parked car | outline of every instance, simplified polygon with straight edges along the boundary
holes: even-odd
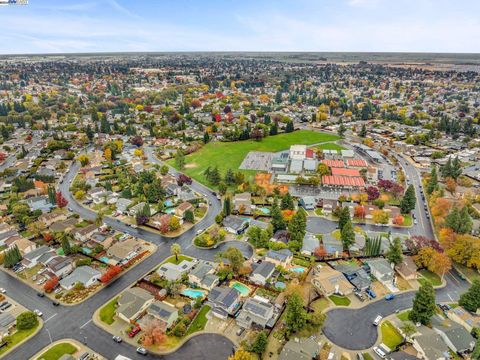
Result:
[[[42,292],[39,292],[38,291],[37,296],[42,298],[46,295]]]
[[[58,306],[61,304],[57,301],[54,301],[52,302],[53,306]]]
[[[7,291],[3,288],[0,288],[0,292],[1,294],[5,294],[6,292]]]
[[[113,339],[116,343],[121,343],[123,341],[121,337],[119,336],[113,336],[112,340]]]
[[[357,298],[363,302],[365,299],[364,295],[359,291],[355,291],[354,294]]]
[[[86,352],[81,355],[80,356],[78,359],[79,360],[85,360],[89,359],[90,355],[90,353]]]
[[[139,333],[142,330],[138,327],[133,327],[131,331],[128,334],[128,336],[132,338],[136,336],[135,335]]]
[[[136,349],[137,353],[138,353],[145,356],[146,355],[148,354],[147,350],[145,348],[141,347],[140,347]]]
[[[383,352],[383,350],[376,346],[373,349],[373,350],[379,357],[383,359],[387,354]]]
[[[374,290],[368,289],[366,291],[367,295],[373,299],[376,298],[376,294],[372,291]]]
[[[378,326],[379,324],[383,318],[381,315],[379,315],[374,319],[373,324],[374,326]]]
[[[241,336],[245,330],[244,328],[239,328],[236,333],[237,336]]]
[[[385,300],[389,301],[394,299],[395,297],[395,295],[393,294],[388,294],[385,296]]]
[[[36,309],[33,311],[38,317],[42,317],[43,315],[43,314],[40,310]]]

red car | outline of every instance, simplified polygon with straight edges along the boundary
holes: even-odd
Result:
[[[132,338],[136,336],[135,335],[139,333],[142,330],[138,327],[134,327],[128,334],[128,336]]]

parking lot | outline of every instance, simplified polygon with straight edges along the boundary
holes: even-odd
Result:
[[[250,151],[247,155],[242,162],[239,168],[245,170],[252,170],[269,171],[271,168],[272,161],[276,154],[267,152],[262,152]]]

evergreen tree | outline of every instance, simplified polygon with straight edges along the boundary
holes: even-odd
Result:
[[[231,208],[232,208],[231,204],[231,200],[229,196],[226,196],[224,200],[224,202],[223,211],[225,216],[229,216],[231,213]]]
[[[185,157],[183,153],[179,148],[176,153],[175,160],[176,165],[178,169],[183,170],[185,166]]]
[[[86,130],[85,130],[87,138],[91,141],[92,141],[94,137],[94,133],[90,125],[87,125]]]
[[[287,333],[289,334],[297,332],[301,330],[306,326],[307,322],[307,313],[304,307],[303,300],[300,294],[296,292],[289,296],[288,301],[286,307],[286,314],[285,318],[286,326]]]
[[[416,200],[415,191],[413,186],[412,184],[408,186],[408,187],[400,204],[401,212],[404,214],[408,214],[415,208]]]
[[[215,168],[210,171],[209,177],[209,181],[214,185],[218,185],[221,180],[221,177],[217,165]]]
[[[281,209],[284,210],[294,210],[294,203],[292,198],[289,192],[287,192],[283,197],[281,201]]]
[[[465,293],[460,296],[459,305],[463,307],[470,312],[475,313],[480,307],[480,280],[477,279],[473,281],[472,286]]]
[[[290,241],[295,241],[301,244],[305,235],[306,231],[306,216],[304,211],[301,209],[296,212],[292,219],[288,224],[288,229],[290,237]]]
[[[355,240],[355,234],[354,229],[352,223],[350,219],[348,219],[348,220],[344,225],[341,230],[341,238],[343,245],[344,251],[348,251],[350,247],[354,244]]]
[[[274,124],[271,124],[270,128],[269,135],[273,136],[278,134],[278,125],[276,123],[272,123]]]
[[[255,353],[260,355],[264,353],[266,349],[268,343],[268,339],[266,333],[263,331],[258,334],[253,343],[251,347],[251,351]]]
[[[68,237],[64,237],[62,240],[62,248],[65,255],[70,255],[72,252],[71,246]]]
[[[204,144],[206,144],[210,141],[210,137],[208,133],[209,132],[204,132],[203,139]]]
[[[194,215],[193,211],[189,210],[186,210],[184,216],[184,220],[188,222],[193,224],[195,221]]]
[[[396,237],[390,245],[388,251],[387,249],[386,256],[387,260],[391,263],[393,263],[396,265],[400,264],[403,260],[402,249],[401,241],[400,238]]]
[[[293,132],[294,130],[294,125],[292,121],[288,121],[286,124],[286,128],[285,132],[288,133]]]
[[[339,218],[339,229],[342,230],[345,224],[349,221],[351,221],[349,208],[347,207],[343,207],[340,209]]]
[[[365,138],[367,135],[367,131],[366,126],[367,125],[363,124],[360,133],[359,131],[359,136],[363,138]]]
[[[438,178],[436,166],[434,165],[432,168],[430,175],[430,179],[427,185],[426,190],[427,194],[431,194],[438,189]]]
[[[56,192],[53,186],[48,186],[48,190],[47,190],[49,202],[52,204],[56,204]]]
[[[142,210],[142,215],[147,216],[145,217],[150,217],[151,215],[150,205],[146,202]]]
[[[413,307],[411,311],[408,316],[411,321],[415,323],[420,323],[426,325],[430,323],[430,318],[434,315],[435,311],[435,292],[430,282],[426,282],[421,286],[417,292],[413,301]]]
[[[277,203],[276,199],[275,198],[271,211],[272,221],[271,221],[274,231],[275,232],[279,230],[283,230],[286,229],[286,225],[284,220],[280,209]]]
[[[460,225],[458,229],[457,228],[457,233],[462,234],[466,234],[471,233],[473,226],[473,221],[469,213],[468,208],[467,206],[464,206],[461,210],[459,214],[460,218]]]
[[[225,176],[225,182],[227,185],[231,185],[235,183],[235,176],[233,170],[229,168],[226,173]]]

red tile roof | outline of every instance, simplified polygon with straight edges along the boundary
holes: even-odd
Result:
[[[306,157],[309,158],[314,158],[314,153],[312,149],[307,149],[306,152]]]
[[[343,160],[335,160],[329,159],[325,159],[321,161],[323,162],[322,163],[327,165],[329,167],[341,168],[345,167],[345,164]]]
[[[364,187],[365,183],[362,177],[337,176],[322,176],[322,184],[327,185],[351,187]]]
[[[347,166],[352,167],[366,167],[368,166],[367,162],[363,159],[348,159],[347,162]]]
[[[330,169],[333,176],[343,176],[356,177],[360,177],[360,173],[359,170],[355,169],[340,168],[336,168],[334,167]]]

